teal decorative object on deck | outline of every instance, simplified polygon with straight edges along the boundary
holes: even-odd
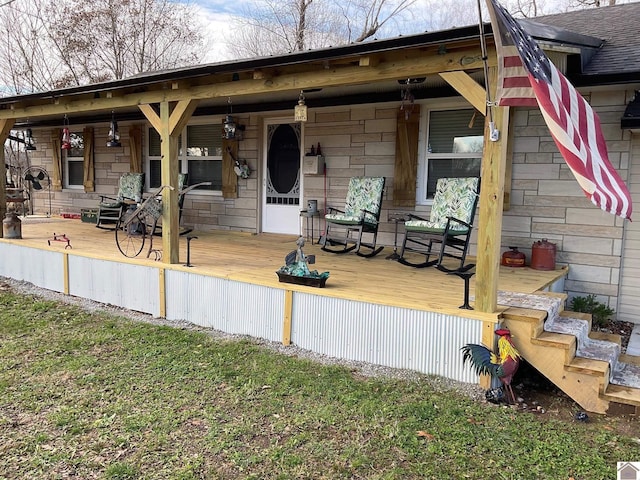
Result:
[[[308,265],[315,263],[315,255],[306,256],[303,252],[302,248],[305,242],[301,235],[296,242],[298,248],[285,256],[285,265],[276,271],[280,282],[311,286],[322,288],[324,287],[329,276],[329,272],[324,272],[320,273],[316,270],[310,271]]]

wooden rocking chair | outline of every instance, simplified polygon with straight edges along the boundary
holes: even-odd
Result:
[[[417,268],[435,266],[442,271],[451,272],[459,272],[471,269],[474,265],[464,265],[469,246],[472,229],[479,195],[480,179],[476,177],[466,178],[442,178],[437,181],[434,200],[429,219],[410,214],[410,219],[405,222],[405,234],[400,254],[399,263]],[[444,257],[454,258],[460,261],[458,268],[451,269],[441,265]],[[421,262],[415,262],[406,258],[409,253],[423,255],[427,258]],[[439,249],[433,250],[434,243],[439,245]],[[436,256],[435,260],[430,258]]]
[[[377,234],[384,190],[385,177],[352,177],[350,181],[344,211],[330,206],[325,216],[326,224],[326,231],[320,242],[322,250],[333,253],[346,253],[354,250],[357,255],[364,257],[372,257],[381,252],[384,246],[376,247]],[[364,242],[362,238],[365,233],[371,235],[371,242]],[[369,253],[363,253],[359,250],[363,247],[369,249]],[[342,246],[342,248],[334,249],[329,246]]]

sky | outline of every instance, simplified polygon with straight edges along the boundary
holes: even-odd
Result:
[[[192,0],[197,6],[201,13],[201,22],[206,26],[210,48],[208,53],[203,60],[206,63],[228,60],[231,59],[227,49],[226,39],[231,31],[231,21],[237,9],[237,5],[243,0],[237,0],[233,3],[216,0]]]
[[[206,32],[211,47],[203,59],[204,63],[223,61],[232,59],[227,47],[227,42],[232,26],[232,19],[251,5],[252,0],[236,0],[232,2],[225,0],[176,0],[189,2],[196,5],[201,12],[200,19]],[[476,17],[475,10],[476,0],[464,0],[472,8],[473,12],[465,11],[464,19],[460,19],[460,24],[454,25],[459,17],[459,7],[463,0],[417,0],[412,10],[412,22],[405,22],[395,26],[396,33],[415,33],[428,30],[436,30],[453,26],[459,26],[468,25],[474,22]],[[539,14],[546,14],[557,13],[565,10],[572,0],[537,0]],[[508,9],[516,0],[499,0]],[[618,4],[636,2],[640,0],[617,0]],[[488,22],[488,15],[484,20]]]

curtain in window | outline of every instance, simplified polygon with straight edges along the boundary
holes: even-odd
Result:
[[[84,148],[83,169],[83,184],[85,192],[95,192],[95,176],[94,153],[94,131],[93,127],[85,127],[83,131]]]
[[[60,129],[54,129],[51,131],[52,153],[52,162],[53,162],[51,174],[51,187],[53,191],[62,191],[62,166],[61,143],[61,136],[62,134]]]
[[[399,110],[397,120],[396,151],[394,174],[393,206],[401,207],[414,207],[416,202],[416,189],[418,157],[418,143],[420,111],[419,105],[414,105],[407,119],[406,110]]]
[[[132,125],[129,130],[130,154],[130,172],[135,173],[142,173],[142,131],[141,127],[137,125]]]

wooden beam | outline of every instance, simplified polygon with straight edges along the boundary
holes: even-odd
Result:
[[[233,97],[285,91],[298,91],[302,89],[364,84],[401,78],[418,77],[450,71],[483,69],[482,54],[478,48],[467,49],[439,55],[424,53],[420,56],[388,60],[370,68],[362,68],[358,66],[336,66],[323,69],[314,68],[306,71],[285,73],[265,79],[249,79],[189,87],[176,90],[168,89],[126,94],[111,99],[87,97],[58,104],[35,105],[8,110],[0,110],[0,118],[18,118],[29,117],[34,118],[46,115],[60,115],[72,113],[91,112],[165,102]],[[495,65],[495,58],[488,60]]]
[[[438,75],[442,78],[481,113],[486,116],[486,90],[480,85],[470,76],[464,71],[455,71],[451,72],[443,72]]]
[[[378,65],[379,63],[379,57],[378,57],[364,56],[366,57],[361,57],[358,62],[359,66],[362,67],[373,67]]]
[[[283,345],[287,346],[291,344],[291,337],[292,317],[293,295],[293,290],[285,290],[284,314],[283,329],[283,339],[282,341]]]
[[[481,187],[479,203],[479,217],[476,276],[476,292],[475,309],[489,313],[497,311],[497,298],[499,263],[502,225],[502,219],[504,184],[509,118],[509,109],[505,107],[493,107],[492,112],[496,128],[500,129],[500,136],[498,141],[491,141],[489,128],[490,116],[485,116],[485,125],[484,146],[481,173]],[[494,92],[497,81],[497,68],[490,68],[489,86]]]
[[[141,110],[145,117],[156,131],[160,134],[162,127],[160,118],[153,108],[148,104],[141,104],[137,106]]]
[[[159,283],[159,290],[158,288],[159,296],[159,317],[166,318],[166,272],[165,268],[160,267],[158,271],[159,275],[158,279]]]
[[[178,200],[178,137],[179,133],[172,135],[170,129],[170,107],[169,102],[161,102],[160,107],[160,117],[161,127],[160,131],[161,141],[161,185],[171,185],[173,189],[164,189],[162,193],[163,212],[162,217],[162,262],[173,264],[179,263]]]
[[[169,126],[171,135],[179,135],[186,125],[193,114],[199,102],[196,100],[184,100],[177,103],[171,113],[169,121]]]

